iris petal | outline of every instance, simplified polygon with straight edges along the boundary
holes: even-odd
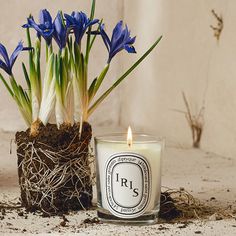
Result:
[[[39,18],[39,23],[42,24],[48,24],[48,28],[49,27],[53,24],[49,24],[53,21],[52,20],[50,13],[46,10],[48,9],[44,9],[40,11]]]
[[[28,18],[28,26],[29,24],[30,28],[33,28],[38,32],[42,33],[42,31],[40,27],[38,27],[40,26],[36,24],[33,18]]]
[[[108,53],[110,51],[111,43],[110,39],[109,38],[104,29],[105,25],[103,23],[100,27],[100,32],[105,45],[107,47]]]
[[[125,45],[124,48],[128,53],[136,53],[136,51],[134,47],[133,46]]]
[[[66,24],[69,29],[73,29],[77,45],[78,44],[80,44],[81,40],[87,29],[89,27],[99,22],[98,18],[91,21],[84,12],[72,12],[72,15],[64,14],[66,20]]]
[[[136,39],[136,35],[135,37],[131,38],[131,36],[127,42],[129,44],[134,44]]]
[[[7,51],[4,45],[0,44],[0,53],[3,57],[5,61],[4,63],[4,61],[0,59],[0,68],[4,70],[4,71],[10,75],[12,75],[12,68],[19,54],[22,50],[30,50],[33,48],[24,48],[22,42],[19,42],[17,46],[13,52],[10,58],[11,59],[9,59]]]
[[[4,70],[4,71],[10,75],[11,75],[11,72],[6,64],[0,59],[0,68]]]
[[[71,15],[65,14],[64,14],[66,21],[67,26],[70,26],[75,24],[74,19]]]
[[[30,28],[30,26],[27,22],[26,24],[24,24],[23,23],[22,28]]]
[[[10,58],[10,67],[12,68],[19,54],[23,49],[23,43],[21,42],[19,42],[16,48],[12,54]]]
[[[56,17],[54,21],[54,26],[57,32],[60,33],[62,32],[63,28],[63,26],[61,14],[62,13],[58,12]]]
[[[123,22],[121,21],[117,23],[117,24],[113,30],[111,41],[109,38],[106,33],[104,29],[104,25],[103,23],[100,27],[100,33],[104,42],[104,43],[107,48],[109,53],[108,62],[109,63],[110,63],[112,59],[116,54],[124,49],[128,52],[131,53],[136,53],[135,49],[133,46],[134,42],[135,44],[136,37],[130,37],[130,32],[127,25],[123,28]]]
[[[0,43],[0,55],[2,56],[5,61],[6,65],[10,65],[9,57],[5,47],[4,45]]]
[[[89,26],[90,26],[95,24],[99,22],[99,20],[98,19],[94,19],[96,20],[91,21],[86,25]]]
[[[119,21],[121,22],[118,22],[114,29],[112,34],[112,38],[111,41],[113,42],[117,41],[120,37],[123,31],[122,30],[123,21]]]
[[[62,49],[66,46],[68,34],[69,32],[67,26],[65,26],[63,20],[61,11],[60,13],[59,11],[54,21],[54,29],[53,36],[60,49]]]
[[[27,19],[27,24],[25,24],[21,27],[26,28],[31,28],[35,29],[37,33],[37,37],[39,38],[42,36],[45,40],[48,45],[50,45],[52,40],[52,36],[54,29],[54,25],[53,25],[51,16],[49,12],[45,9],[44,9],[40,11],[39,18],[39,24],[37,24],[32,16]]]

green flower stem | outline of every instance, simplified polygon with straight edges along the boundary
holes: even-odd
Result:
[[[91,50],[90,46],[91,42],[90,38],[91,40],[91,31],[92,27],[91,25],[88,29],[87,37],[86,52],[85,60],[86,64],[88,64],[89,58],[90,48]],[[93,20],[94,19],[96,4],[96,0],[93,0],[92,3],[92,5],[90,15],[90,20]]]
[[[90,93],[89,99],[89,103],[90,103],[96,94],[100,87],[105,77],[106,76],[110,66],[110,64],[107,64],[104,68],[100,75],[99,76],[96,80],[96,82],[93,87],[90,88],[90,90],[89,95]],[[93,85],[92,83],[91,85]]]
[[[97,37],[97,34],[95,34],[92,39],[89,47],[89,54],[90,52]],[[97,28],[96,31],[99,31],[99,29],[103,21],[103,19],[101,19]]]
[[[117,80],[110,88],[101,95],[93,105],[89,108],[88,112],[88,116],[90,116],[95,110],[110,93],[126,78],[141,62],[148,56],[157,45],[160,41],[162,39],[162,35],[161,37],[159,37],[153,45],[144,53],[142,57],[135,62],[124,74],[118,79]]]

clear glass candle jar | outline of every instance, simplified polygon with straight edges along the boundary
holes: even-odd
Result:
[[[98,216],[101,221],[105,222],[131,224],[152,224],[157,222],[160,206],[161,184],[161,160],[164,144],[164,140],[149,135],[135,134],[133,136],[133,143],[129,145],[127,143],[125,134],[116,134],[112,135],[108,135],[95,137],[96,166],[97,176],[97,186]]]

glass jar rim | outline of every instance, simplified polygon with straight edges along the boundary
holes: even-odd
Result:
[[[114,143],[127,143],[127,133],[112,133],[110,134],[98,135],[94,137],[95,142],[99,142]],[[165,139],[162,137],[157,137],[153,135],[140,133],[133,133],[132,135],[134,144],[150,143],[164,143]]]

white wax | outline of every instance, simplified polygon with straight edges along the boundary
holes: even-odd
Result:
[[[149,201],[145,211],[146,212],[153,210],[159,202],[160,196],[161,164],[161,160],[162,144],[157,142],[148,142],[146,143],[142,142],[138,143],[134,143],[129,147],[126,143],[116,142],[107,142],[99,141],[97,143],[96,150],[97,166],[99,170],[100,187],[102,192],[101,199],[101,204],[103,208],[109,210],[109,208],[106,193],[106,173],[105,168],[106,170],[106,164],[109,158],[113,155],[119,153],[134,153],[143,156],[149,164],[150,168],[150,174],[151,184]]]

